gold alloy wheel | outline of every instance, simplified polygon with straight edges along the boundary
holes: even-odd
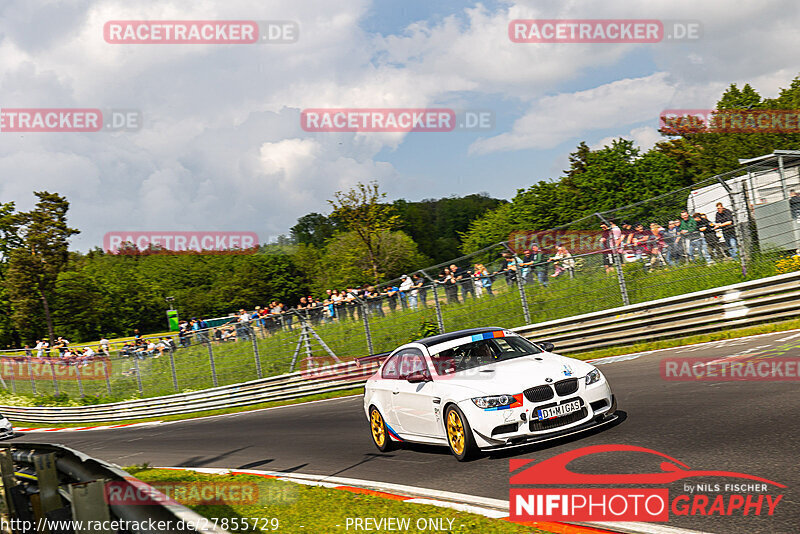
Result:
[[[463,425],[460,417],[456,410],[454,409],[449,411],[447,419],[447,429],[448,439],[453,450],[458,455],[462,455],[465,448],[465,437]]]
[[[382,417],[377,409],[373,409],[371,413],[371,429],[373,438],[378,447],[382,447],[386,439]]]

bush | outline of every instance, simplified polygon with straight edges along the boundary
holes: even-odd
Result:
[[[775,262],[775,269],[778,274],[783,274],[796,271],[800,271],[800,255],[795,255],[780,259]]]

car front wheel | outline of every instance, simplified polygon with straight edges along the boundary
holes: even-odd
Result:
[[[461,411],[456,406],[452,405],[447,408],[445,415],[445,425],[448,443],[451,451],[458,461],[467,461],[473,458],[477,455],[478,449],[468,422]]]
[[[381,452],[385,452],[389,451],[393,448],[393,444],[389,436],[383,416],[376,407],[372,406],[370,409],[370,426],[372,438],[375,445]]]

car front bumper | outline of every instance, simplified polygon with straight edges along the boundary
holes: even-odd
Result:
[[[603,381],[588,387],[581,387],[576,393],[544,402],[530,402],[526,397],[521,407],[498,410],[481,410],[470,399],[459,404],[471,427],[478,447],[484,450],[499,449],[555,439],[608,424],[619,418],[613,415],[616,410],[616,401],[607,382]],[[545,406],[568,403],[576,400],[580,401],[581,409],[577,412],[548,420],[539,420],[536,411]]]

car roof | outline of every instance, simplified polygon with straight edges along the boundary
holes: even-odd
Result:
[[[496,331],[505,329],[498,327],[483,327],[479,328],[466,329],[427,337],[416,341],[415,343],[418,343],[428,347],[449,341],[476,334]]]

